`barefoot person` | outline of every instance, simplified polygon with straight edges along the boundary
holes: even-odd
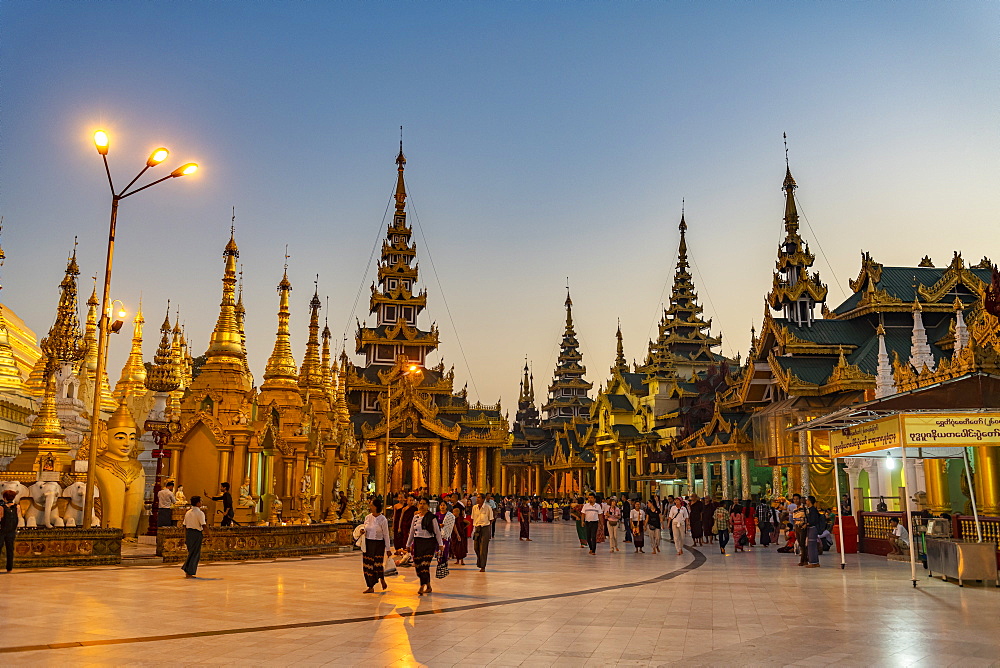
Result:
[[[443,539],[440,532],[440,527],[434,514],[430,513],[428,501],[425,497],[421,497],[417,504],[417,508],[410,529],[406,547],[413,550],[414,566],[420,582],[419,595],[432,592],[430,571],[430,567],[436,553],[443,549]]]
[[[383,591],[388,587],[384,577],[384,565],[386,556],[391,556],[392,550],[390,546],[388,521],[382,513],[383,503],[380,498],[374,498],[369,502],[370,513],[365,517],[362,531],[365,541],[365,549],[363,557],[363,570],[366,583],[369,587],[362,593],[373,593],[375,584],[380,581]]]
[[[188,554],[187,558],[182,566],[187,578],[194,578],[199,564],[204,531],[207,522],[205,514],[201,509],[201,496],[195,494],[190,501],[191,507],[185,515],[183,522],[185,529],[185,542]]]

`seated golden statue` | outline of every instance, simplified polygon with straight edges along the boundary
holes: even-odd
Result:
[[[123,402],[107,422],[106,429],[99,432],[98,451],[95,470],[96,483],[102,503],[102,527],[122,529],[125,537],[135,537],[144,506],[145,473],[138,459],[137,425]]]

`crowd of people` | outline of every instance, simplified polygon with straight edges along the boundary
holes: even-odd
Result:
[[[479,572],[486,572],[490,541],[495,536],[497,520],[519,523],[519,541],[531,541],[531,523],[574,522],[581,548],[588,548],[591,555],[597,555],[599,544],[608,542],[611,554],[630,546],[635,554],[658,554],[664,541],[671,543],[679,556],[689,540],[692,547],[718,546],[723,555],[731,543],[734,554],[778,544],[777,552],[799,554],[801,567],[819,567],[819,555],[833,547],[834,509],[820,509],[814,497],[795,494],[789,498],[716,500],[696,495],[640,498],[634,494],[604,495],[593,492],[584,497],[543,498],[452,493],[432,496],[421,490],[370,498],[370,512],[355,532],[363,551],[363,570],[369,594],[377,584],[386,589],[385,568],[414,567],[420,583],[419,594],[432,593],[431,570],[437,560],[436,577],[447,577],[449,565],[464,566],[472,543]]]

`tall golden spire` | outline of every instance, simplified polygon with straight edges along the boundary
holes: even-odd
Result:
[[[243,302],[243,272],[242,265],[240,265],[239,275],[238,294],[237,301],[234,309],[235,317],[240,338],[243,361],[244,372],[252,382],[252,374],[249,367],[246,349],[246,337],[244,325],[245,319],[245,308]]]
[[[289,331],[290,310],[289,303],[289,294],[292,290],[292,286],[287,276],[287,262],[283,277],[276,288],[279,295],[278,326],[274,348],[265,368],[264,381],[260,389],[297,389],[298,385],[297,366],[292,354]]]
[[[78,315],[77,290],[77,279],[79,268],[76,261],[76,245],[74,241],[74,251],[68,262],[64,277],[60,284],[60,298],[55,322],[40,345],[47,361],[44,373],[44,392],[42,401],[27,439],[22,443],[20,452],[10,464],[7,470],[33,470],[37,459],[42,453],[51,453],[63,467],[69,463],[69,446],[56,412],[54,373],[61,364],[75,365],[87,354],[83,344]]]
[[[330,401],[334,399],[333,386],[333,376],[331,366],[330,342],[332,335],[328,325],[328,318],[324,318],[324,328],[322,332],[321,374],[324,393]]]
[[[9,336],[7,324],[3,314],[3,307],[0,303],[0,391],[17,392],[23,392],[25,388],[23,379],[17,366]],[[6,257],[1,245],[0,248],[0,266],[1,268]],[[2,231],[2,218],[0,218],[0,231]]]
[[[623,373],[628,372],[629,368],[627,361],[624,355],[623,342],[623,337],[620,326],[620,320],[618,326],[616,333],[617,345],[616,357],[615,362],[612,368],[612,371],[617,370]]]
[[[318,277],[316,290],[310,302],[310,315],[309,334],[304,357],[299,373],[298,384],[301,393],[319,397],[323,391],[319,336],[319,311],[322,305],[318,295]]]
[[[141,298],[133,323],[133,335],[130,354],[123,367],[120,378],[116,384],[113,395],[120,403],[126,400],[130,395],[141,395],[145,393],[146,372],[143,360],[142,346],[143,340],[143,326],[145,322],[142,311]]]
[[[97,327],[97,316],[99,303],[96,292],[96,277],[92,296],[88,299],[88,312],[85,329],[84,342],[87,352],[80,366],[79,375],[86,378],[86,382],[96,385],[94,379],[96,375],[98,346]],[[101,401],[101,409],[108,412],[113,412],[118,406],[112,394],[106,371],[100,383]]]
[[[170,363],[176,371],[179,382],[179,386],[170,392],[170,400],[168,404],[168,419],[178,419],[180,415],[180,402],[183,397],[185,389],[189,386],[190,382],[185,359],[186,345],[181,328],[178,307],[175,318],[175,323],[171,331]],[[170,324],[166,320],[164,324]]]
[[[236,305],[237,263],[239,252],[234,236],[235,228],[231,227],[231,237],[224,250],[223,257],[225,264],[222,297],[219,316],[211,337],[209,346],[205,354],[208,359],[206,364],[210,364],[214,361],[238,363],[242,369],[244,359],[243,348],[236,316]]]
[[[169,318],[170,303],[168,299],[166,315],[160,329],[161,337],[154,359],[154,363],[145,380],[145,387],[151,391],[167,393],[178,389],[181,383],[180,373],[173,360],[171,342],[171,329]]]
[[[406,193],[404,181],[404,172],[406,161],[403,151],[401,138],[399,152],[396,161],[398,174],[397,179],[397,183],[395,195],[396,205],[396,211],[401,214],[405,208]]]

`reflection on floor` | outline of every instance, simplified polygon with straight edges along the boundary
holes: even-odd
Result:
[[[958,586],[922,577],[916,590],[910,586],[908,566],[865,555],[850,555],[846,571],[835,566],[835,555],[825,555],[823,569],[798,569],[796,557],[758,548],[754,552],[723,557],[713,545],[677,557],[669,546],[660,554],[633,554],[627,543],[621,553],[611,555],[604,543],[595,557],[579,547],[572,524],[532,525],[532,543],[517,541],[517,526],[500,523],[490,551],[490,567],[484,575],[472,566],[453,568],[449,578],[434,581],[435,593],[420,598],[413,569],[403,569],[385,593],[363,594],[360,555],[282,560],[266,563],[203,565],[197,580],[185,580],[177,566],[34,571],[0,576],[0,593],[7,605],[0,648],[0,664],[287,665],[439,666],[780,665],[996,665],[996,618],[1000,592],[989,586]]]

